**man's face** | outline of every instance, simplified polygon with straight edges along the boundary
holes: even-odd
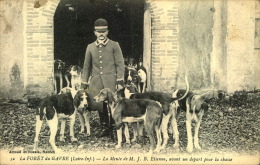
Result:
[[[102,30],[104,31],[97,30],[99,31],[95,30],[94,32],[98,39],[99,40],[105,40],[106,39],[108,34],[108,30]]]

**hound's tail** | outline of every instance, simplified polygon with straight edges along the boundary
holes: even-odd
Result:
[[[185,78],[186,90],[183,96],[179,98],[172,98],[173,100],[171,101],[176,101],[184,99],[187,95],[189,91],[189,86],[188,77],[188,73],[186,70],[185,74]]]

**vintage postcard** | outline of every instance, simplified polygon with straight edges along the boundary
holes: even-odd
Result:
[[[260,139],[259,123],[260,109],[260,67],[260,0],[255,0],[0,0],[0,155],[0,164],[175,164],[260,164]]]

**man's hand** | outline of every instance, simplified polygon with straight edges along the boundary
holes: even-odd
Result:
[[[119,85],[116,86],[116,89],[122,89],[123,87],[123,86],[119,84]]]
[[[124,85],[124,81],[122,80],[117,80],[116,83],[116,89],[122,89]]]
[[[80,88],[83,89],[87,89],[89,85],[88,83],[84,82],[82,82]]]

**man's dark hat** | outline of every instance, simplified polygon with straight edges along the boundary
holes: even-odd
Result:
[[[106,20],[102,18],[100,18],[95,21],[94,26],[95,30],[100,31],[106,31],[108,29],[108,25]]]

